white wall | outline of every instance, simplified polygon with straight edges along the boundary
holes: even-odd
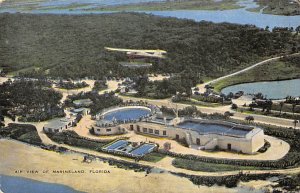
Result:
[[[125,133],[125,131],[126,131],[124,127],[120,126],[106,127],[100,127],[94,126],[94,133],[97,135],[115,135]],[[108,131],[109,130],[111,131]]]
[[[189,130],[179,128],[164,126],[166,125],[146,122],[140,122],[138,123],[130,123],[123,126],[129,129],[132,124],[134,129],[132,130],[137,131],[137,125],[141,126],[140,127],[140,133],[150,134],[155,136],[166,137],[173,139],[178,135],[179,139],[186,139],[187,135],[186,132],[190,132],[192,139],[192,144],[188,145],[197,145],[197,138],[200,139],[200,146],[204,146],[208,144],[211,140],[216,139],[214,143],[209,144],[209,149],[213,149],[212,145],[216,145],[221,149],[228,150],[228,144],[231,144],[231,150],[248,154],[252,154],[256,152],[259,148],[263,146],[264,142],[264,135],[262,130],[259,132],[250,136],[244,137],[235,137],[223,135],[211,134],[205,135],[201,135],[197,132]],[[154,133],[149,133],[149,129],[153,129],[153,131],[159,130],[159,135]],[[143,132],[143,128],[147,128],[147,132]],[[163,135],[163,131],[166,131],[166,136]]]

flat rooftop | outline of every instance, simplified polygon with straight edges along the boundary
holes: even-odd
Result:
[[[55,128],[53,129],[64,127],[70,123],[71,121],[71,120],[64,118],[62,119],[56,119],[52,120],[45,125],[43,126],[46,128]]]
[[[205,123],[190,121],[186,121],[177,125],[177,127],[184,129],[192,130],[197,132],[200,134],[214,134],[231,136],[238,137],[246,137],[247,134],[252,132],[252,130],[255,129],[250,127],[246,129],[238,126],[240,125],[231,125],[215,123]]]

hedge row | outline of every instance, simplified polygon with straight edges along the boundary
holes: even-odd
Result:
[[[203,185],[211,187],[209,186],[217,185],[221,186],[224,185],[229,188],[236,187],[239,182],[242,181],[261,180],[265,180],[268,178],[272,177],[279,176],[279,174],[272,174],[268,173],[260,174],[248,174],[240,173],[236,175],[216,176],[204,176],[190,175],[182,173],[178,173],[170,172],[173,174],[183,177],[189,178],[193,183],[197,185]]]
[[[300,160],[300,153],[296,152],[292,152],[288,153],[285,157],[279,160],[274,161],[256,160],[251,160],[231,159],[227,159],[213,158],[207,157],[188,154],[184,154],[178,153],[162,150],[161,149],[157,152],[173,157],[181,158],[186,159],[198,161],[210,163],[221,164],[226,164],[242,166],[247,166],[272,168],[287,168],[289,167],[298,165]]]

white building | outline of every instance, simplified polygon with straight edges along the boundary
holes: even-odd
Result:
[[[66,129],[67,129],[72,126],[73,123],[71,119],[64,118],[62,119],[57,119],[51,120],[48,124],[44,125],[43,130],[45,132],[53,133],[58,132],[60,132]]]
[[[229,128],[225,132],[221,132],[213,129],[209,132],[204,132],[198,131],[194,129],[184,128],[179,127],[181,126],[176,126],[165,124],[162,120],[162,122],[155,121],[131,123],[132,124],[127,124],[127,128],[136,132],[145,134],[174,139],[180,141],[185,141],[191,148],[198,149],[210,150],[217,149],[233,151],[249,154],[253,154],[257,152],[265,143],[264,138],[264,133],[262,129],[250,126],[240,125],[228,122],[223,121],[209,120],[193,119],[189,119],[181,122],[190,121],[201,124],[207,124],[225,126]]]
[[[126,133],[126,129],[123,126],[112,121],[105,120],[101,119],[101,120],[96,121],[96,123],[93,127],[93,128],[95,135],[115,135],[122,134]]]

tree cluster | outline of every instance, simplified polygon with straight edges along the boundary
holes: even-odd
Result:
[[[60,88],[65,89],[77,89],[84,88],[89,86],[85,81],[74,83],[71,81],[61,81],[56,85]]]
[[[112,92],[101,94],[101,95],[96,92],[79,92],[81,93],[70,95],[69,95],[65,102],[65,105],[68,106],[74,106],[73,101],[76,100],[85,99],[89,99],[93,102],[89,107],[91,110],[91,114],[94,115],[98,113],[102,110],[109,107],[119,105],[123,103],[122,99],[116,96],[114,92]]]
[[[54,118],[55,117],[62,117],[65,115],[63,109],[60,105],[60,99],[62,98],[62,94],[56,91],[50,87],[51,83],[47,81],[39,80],[31,80],[19,79],[21,80],[10,81],[4,82],[0,87],[0,106],[4,107],[3,113],[13,118],[18,115],[20,121],[42,121]]]
[[[299,40],[290,29],[283,29],[271,31],[250,25],[241,25],[225,23],[217,24],[210,22],[197,22],[190,20],[171,18],[165,18],[139,13],[114,13],[116,14],[82,15],[17,14],[0,14],[0,22],[2,26],[0,30],[0,43],[1,47],[0,58],[0,66],[7,72],[26,68],[29,76],[47,76],[77,79],[87,77],[100,78],[112,76],[129,77],[140,75],[144,73],[179,73],[190,69],[202,77],[217,77],[242,68],[258,60],[275,55],[299,50]],[[132,69],[121,66],[118,62],[127,61],[126,54],[109,52],[104,49],[105,46],[138,49],[162,49],[168,52],[167,59],[154,61],[151,69]],[[165,88],[161,84],[163,92]]]

